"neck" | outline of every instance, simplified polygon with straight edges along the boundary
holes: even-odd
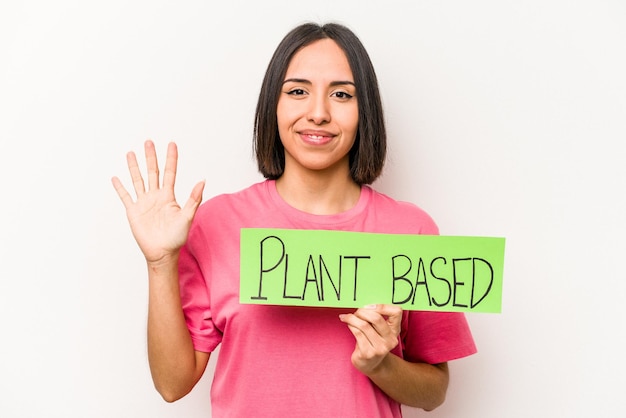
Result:
[[[348,173],[342,176],[317,172],[304,172],[291,173],[286,171],[276,182],[276,187],[279,194],[288,204],[297,209],[309,213],[319,215],[331,215],[347,211],[356,205],[360,197],[361,187],[353,181]]]

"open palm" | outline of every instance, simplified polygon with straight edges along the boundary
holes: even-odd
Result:
[[[136,195],[135,201],[117,177],[113,177],[112,183],[126,209],[127,217],[133,234],[140,248],[148,262],[155,263],[175,255],[186,241],[192,220],[201,201],[204,182],[198,183],[193,189],[191,195],[183,207],[176,202],[174,191],[178,157],[177,148],[174,143],[170,143],[168,147],[162,186],[159,177],[159,169],[154,145],[152,141],[145,141],[146,162],[148,185],[147,191],[134,152],[127,153],[127,162]]]

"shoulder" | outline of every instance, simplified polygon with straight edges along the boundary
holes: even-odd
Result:
[[[190,237],[198,233],[205,235],[214,235],[219,231],[223,232],[231,229],[236,230],[241,227],[247,226],[260,213],[267,212],[266,207],[270,205],[267,190],[266,182],[260,182],[238,191],[230,193],[225,193],[214,196],[202,203],[198,209],[192,222],[190,233]]]
[[[238,191],[230,193],[225,193],[214,196],[202,203],[198,209],[197,215],[204,216],[210,215],[217,216],[220,214],[228,214],[224,212],[236,208],[240,210],[248,207],[257,205],[268,200],[267,189],[267,181],[252,184],[252,185]]]
[[[402,233],[414,233],[432,235],[437,235],[439,231],[434,219],[424,210],[416,204],[411,202],[397,200],[366,185],[364,191],[370,194],[370,206],[379,218],[386,219],[389,226],[400,228]]]
[[[220,194],[209,199],[200,205],[192,221],[187,239],[186,246],[195,252],[208,251],[208,243],[218,242],[221,249],[229,248],[233,251],[237,251],[240,228],[255,227],[258,220],[262,218],[259,214],[272,212],[266,209],[271,205],[268,198],[266,182],[259,182],[237,192]]]

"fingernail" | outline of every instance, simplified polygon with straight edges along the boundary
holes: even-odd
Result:
[[[377,306],[376,304],[371,304],[364,306],[364,309],[370,309],[374,310],[378,307]]]

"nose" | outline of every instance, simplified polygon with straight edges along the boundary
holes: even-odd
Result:
[[[324,124],[329,122],[331,118],[328,99],[324,94],[312,94],[309,103],[308,116],[308,120],[318,125]]]

